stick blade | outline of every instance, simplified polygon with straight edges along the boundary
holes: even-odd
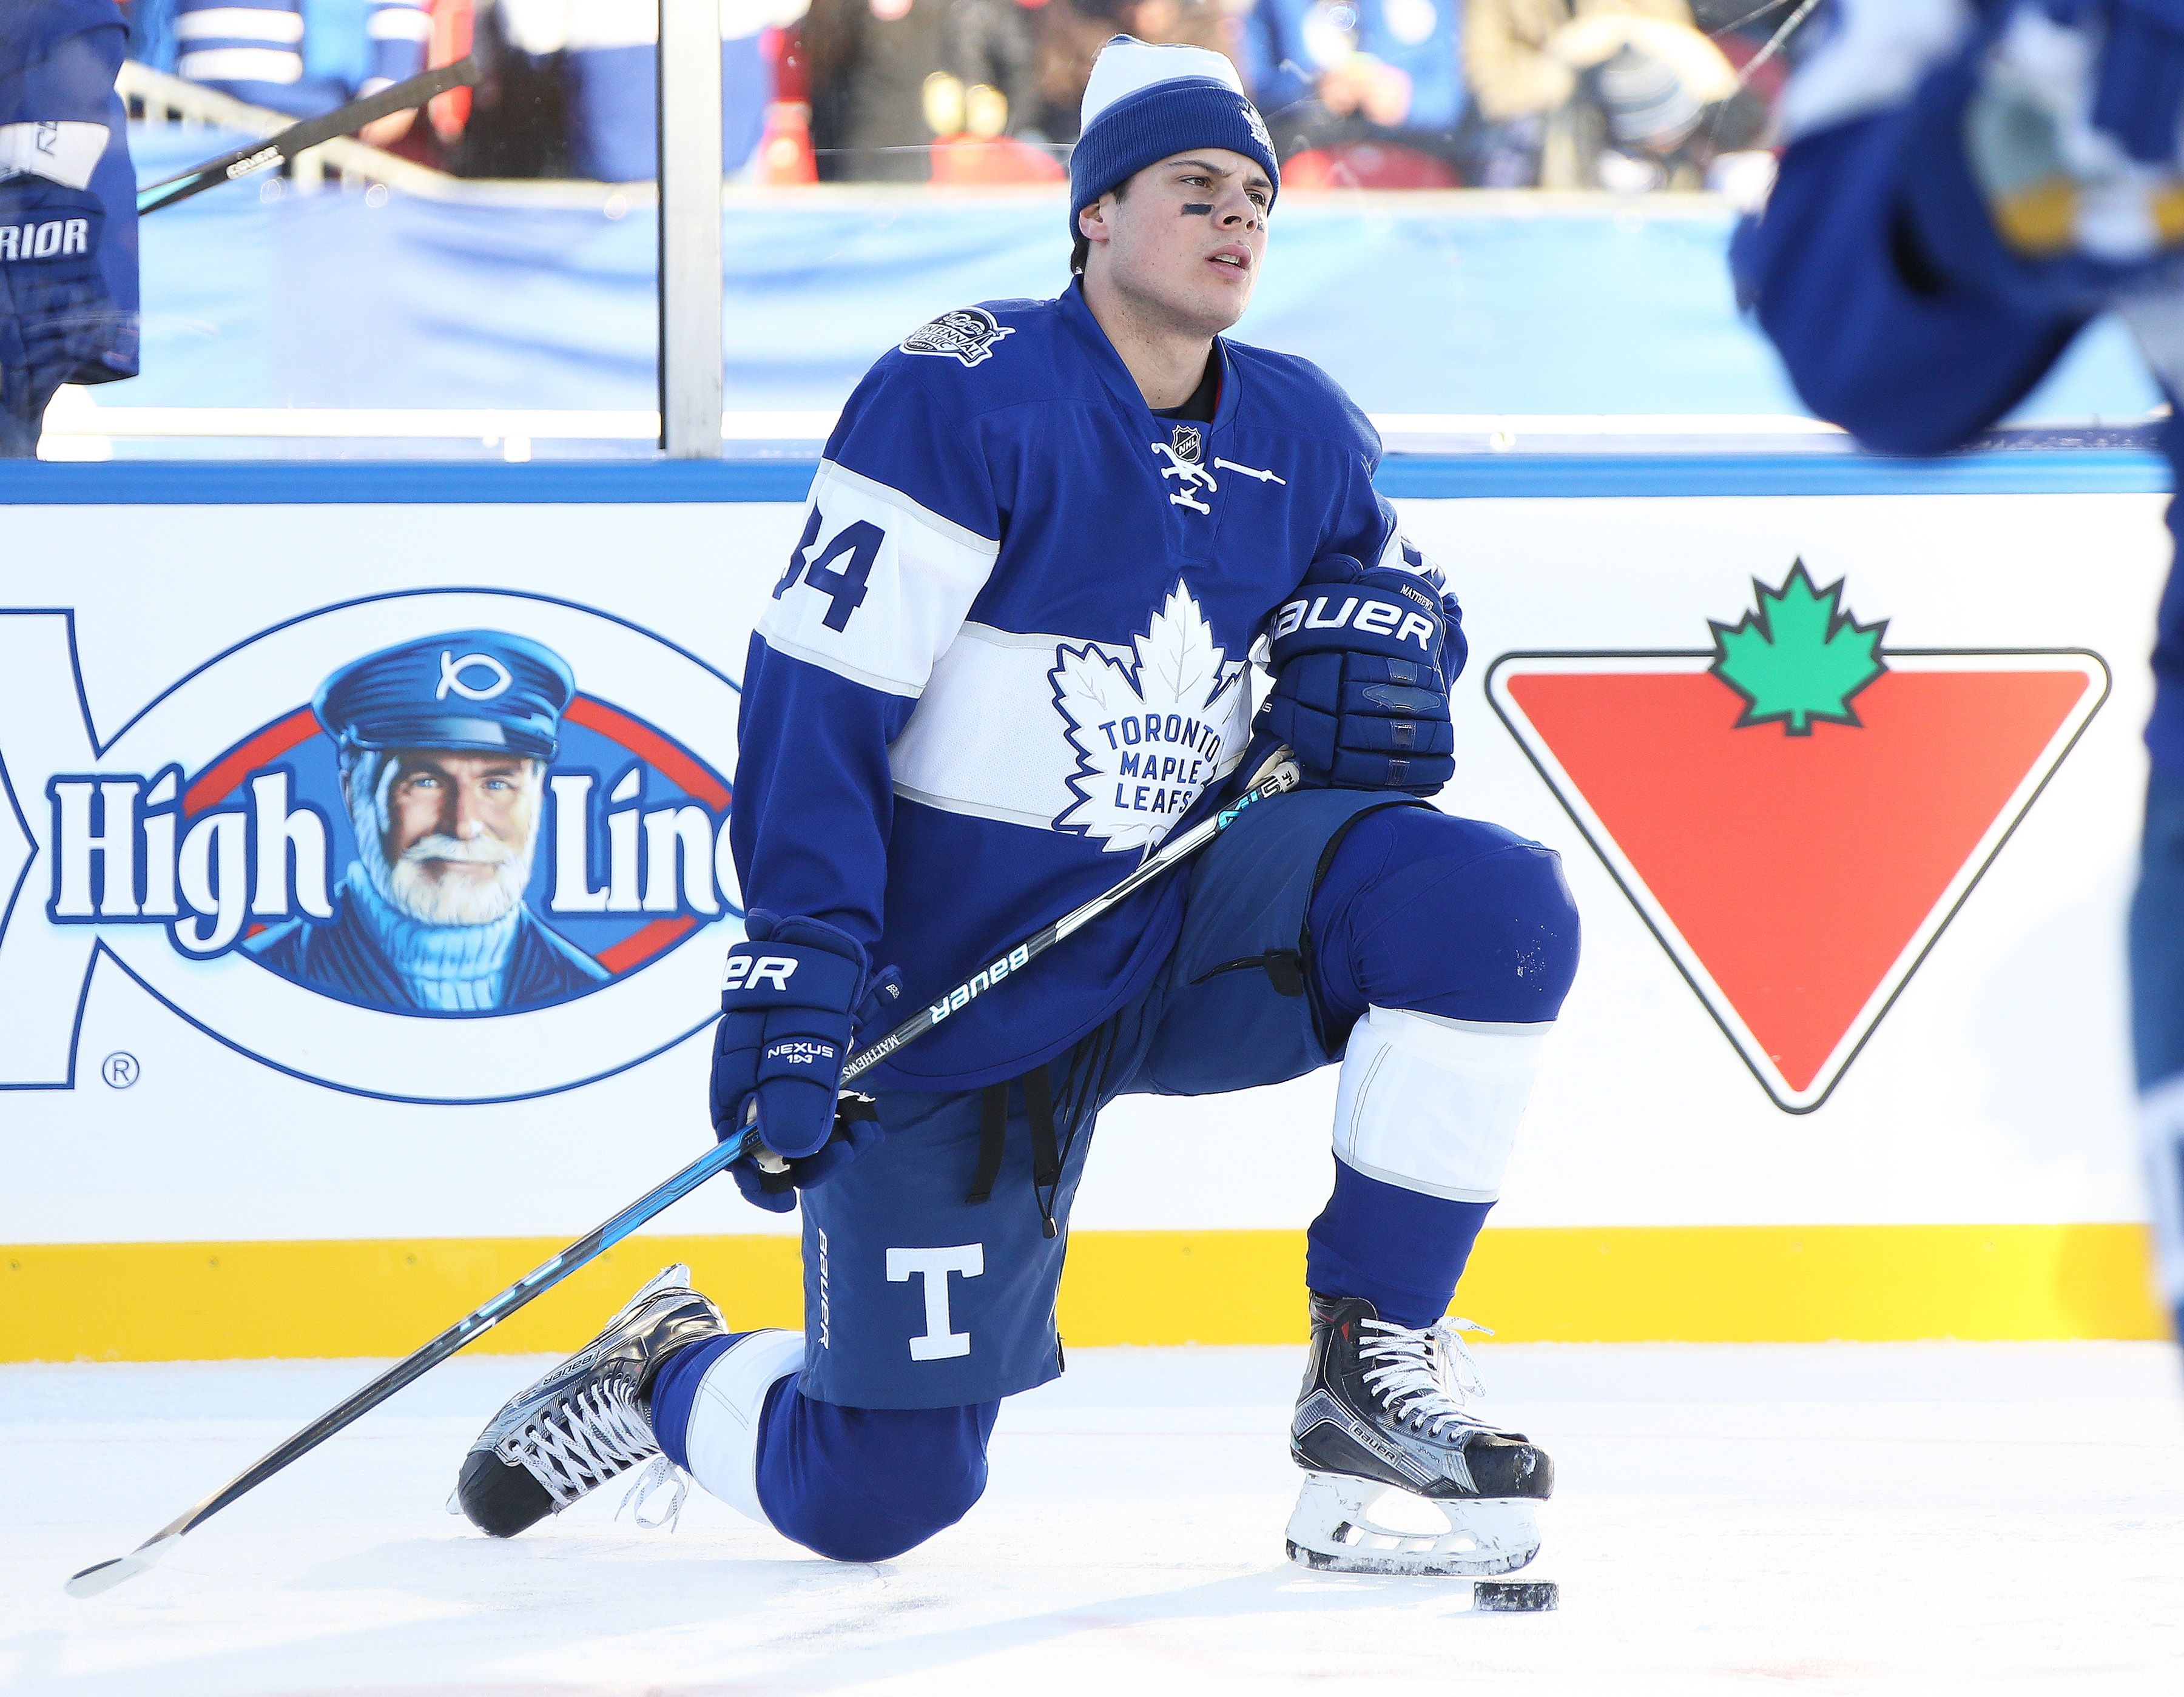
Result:
[[[167,1547],[178,1540],[178,1533],[157,1537],[125,1555],[94,1565],[73,1575],[64,1586],[68,1595],[81,1599],[98,1595],[150,1568],[167,1552]]]

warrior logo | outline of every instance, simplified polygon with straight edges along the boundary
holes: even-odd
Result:
[[[1107,851],[1150,850],[1193,805],[1208,783],[1234,767],[1248,732],[1249,704],[1242,662],[1228,662],[1188,587],[1179,582],[1135,641],[1135,665],[1117,661],[1095,643],[1058,645],[1050,682],[1079,760],[1067,783],[1078,799],[1053,821],[1055,829],[1098,838]]]
[[[998,342],[1015,332],[1011,328],[1000,325],[992,314],[982,308],[972,307],[949,311],[912,332],[899,346],[905,353],[957,358],[965,367],[972,367],[990,358]]]
[[[675,645],[610,616],[539,597],[481,591],[387,595],[320,611],[259,634],[192,671],[108,735],[85,696],[70,615],[42,610],[0,613],[0,1089],[70,1083],[83,994],[102,963],[121,970],[198,1028],[279,1070],[359,1093],[441,1102],[504,1099],[570,1088],[637,1063],[703,1026],[716,1004],[711,952],[681,949],[694,936],[742,917],[727,835],[735,684]],[[713,745],[701,754],[658,726],[685,723]]]

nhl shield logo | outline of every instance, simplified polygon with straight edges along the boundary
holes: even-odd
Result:
[[[982,308],[972,307],[950,311],[928,322],[904,339],[899,347],[905,353],[957,359],[967,368],[989,359],[997,343],[1014,332],[1011,328],[1000,325],[992,314]]]
[[[1172,433],[1172,443],[1175,459],[1181,464],[1195,465],[1201,463],[1203,449],[1202,432],[1198,424],[1177,424]]]

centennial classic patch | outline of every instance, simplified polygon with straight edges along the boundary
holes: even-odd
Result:
[[[1014,333],[1012,328],[1000,325],[992,314],[979,307],[955,309],[934,319],[905,337],[899,346],[905,353],[956,358],[967,368],[988,359],[1000,340]]]

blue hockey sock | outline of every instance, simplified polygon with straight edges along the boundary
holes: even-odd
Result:
[[[1455,1201],[1383,1182],[1336,1160],[1334,1194],[1308,1232],[1307,1287],[1323,1295],[1367,1299],[1383,1319],[1415,1330],[1429,1327],[1446,1313],[1468,1259],[1492,1204]]]
[[[688,1344],[671,1352],[656,1372],[649,1388],[649,1416],[654,1433],[668,1460],[688,1472],[688,1430],[693,1407],[706,1369],[746,1333],[735,1333]]]

